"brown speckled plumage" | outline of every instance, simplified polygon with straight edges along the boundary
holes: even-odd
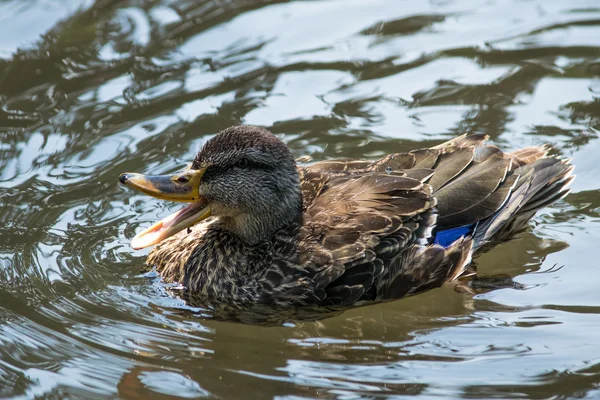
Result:
[[[433,148],[389,155],[377,161],[325,161],[306,166],[296,166],[286,146],[273,135],[262,129],[251,127],[232,127],[207,142],[194,161],[192,168],[210,164],[216,167],[205,179],[216,188],[203,193],[216,203],[216,216],[193,227],[190,233],[183,231],[163,241],[149,254],[148,265],[155,266],[165,281],[182,283],[186,288],[186,298],[200,304],[237,306],[264,305],[280,307],[317,306],[346,306],[416,294],[472,273],[468,268],[473,252],[493,240],[503,240],[523,227],[536,211],[566,194],[573,167],[565,160],[546,156],[546,147],[533,147],[506,154],[493,146],[486,146],[484,135],[462,136]],[[433,244],[433,234],[444,229],[476,223],[478,228],[472,233],[446,248]],[[256,164],[236,172],[227,172],[239,159],[250,154]],[[249,191],[234,198],[221,199],[218,185],[237,191]],[[257,208],[236,204],[254,199]]]

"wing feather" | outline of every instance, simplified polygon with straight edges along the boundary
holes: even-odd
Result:
[[[304,300],[318,298],[323,304],[341,306],[367,300],[390,299],[418,293],[474,273],[468,268],[474,250],[497,234],[510,231],[528,218],[538,209],[566,193],[566,188],[572,179],[569,162],[546,156],[546,148],[529,148],[506,154],[494,146],[484,146],[485,135],[463,136],[431,148],[389,155],[375,162],[324,161],[299,169],[304,199],[303,224],[296,232],[286,234],[294,237],[281,245],[278,251],[286,252],[289,262],[279,267],[284,273],[270,273],[269,279],[282,287],[281,296],[287,296],[287,291],[309,290],[313,293]],[[435,230],[467,225],[479,223],[472,237],[460,238],[446,248],[432,243]],[[300,243],[294,252],[292,243]]]

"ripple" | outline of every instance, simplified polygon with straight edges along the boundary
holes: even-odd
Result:
[[[0,3],[3,42],[0,47],[0,299],[0,397],[149,398],[388,398],[409,396],[487,398],[596,397],[600,380],[598,327],[597,254],[600,197],[597,160],[600,113],[598,94],[600,11],[592,0],[507,2],[502,0],[476,4],[467,0],[416,2],[341,0],[304,1],[242,0],[237,1],[187,0],[75,2],[66,8],[54,1],[12,1]],[[556,153],[574,158],[578,175],[570,196],[539,213],[528,230],[475,259],[480,276],[511,275],[519,286],[465,288],[448,286],[405,300],[350,310],[324,319],[266,327],[213,320],[213,310],[192,309],[143,264],[148,251],[132,251],[128,242],[139,228],[170,213],[175,206],[118,188],[117,177],[123,171],[170,173],[185,167],[207,139],[222,129],[241,122],[267,127],[286,141],[296,157],[310,155],[314,159],[379,157],[385,154],[434,145],[462,133],[484,133],[505,150],[550,142]]]

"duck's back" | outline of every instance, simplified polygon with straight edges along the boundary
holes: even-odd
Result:
[[[289,231],[283,231],[270,270],[271,287],[286,288],[269,294],[280,298],[276,303],[314,303],[332,305],[347,305],[362,301],[396,298],[421,292],[471,273],[467,268],[474,252],[486,243],[504,240],[521,229],[536,211],[567,194],[573,167],[567,160],[546,156],[546,147],[533,147],[506,154],[493,146],[484,146],[484,135],[463,136],[433,148],[389,155],[375,162],[355,161],[327,161],[300,168],[305,210],[302,224]]]

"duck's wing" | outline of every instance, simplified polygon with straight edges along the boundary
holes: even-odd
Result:
[[[306,273],[305,280],[296,281],[312,287],[311,301],[327,304],[345,305],[365,300],[397,298],[426,290],[471,273],[467,268],[474,250],[495,238],[509,237],[540,208],[565,195],[572,176],[572,166],[565,160],[546,156],[546,147],[533,147],[506,154],[494,146],[486,146],[484,134],[460,137],[436,147],[389,155],[375,162],[327,161],[302,169],[301,174],[305,204],[304,223],[295,236],[299,244],[295,249],[298,258],[280,257]]]

